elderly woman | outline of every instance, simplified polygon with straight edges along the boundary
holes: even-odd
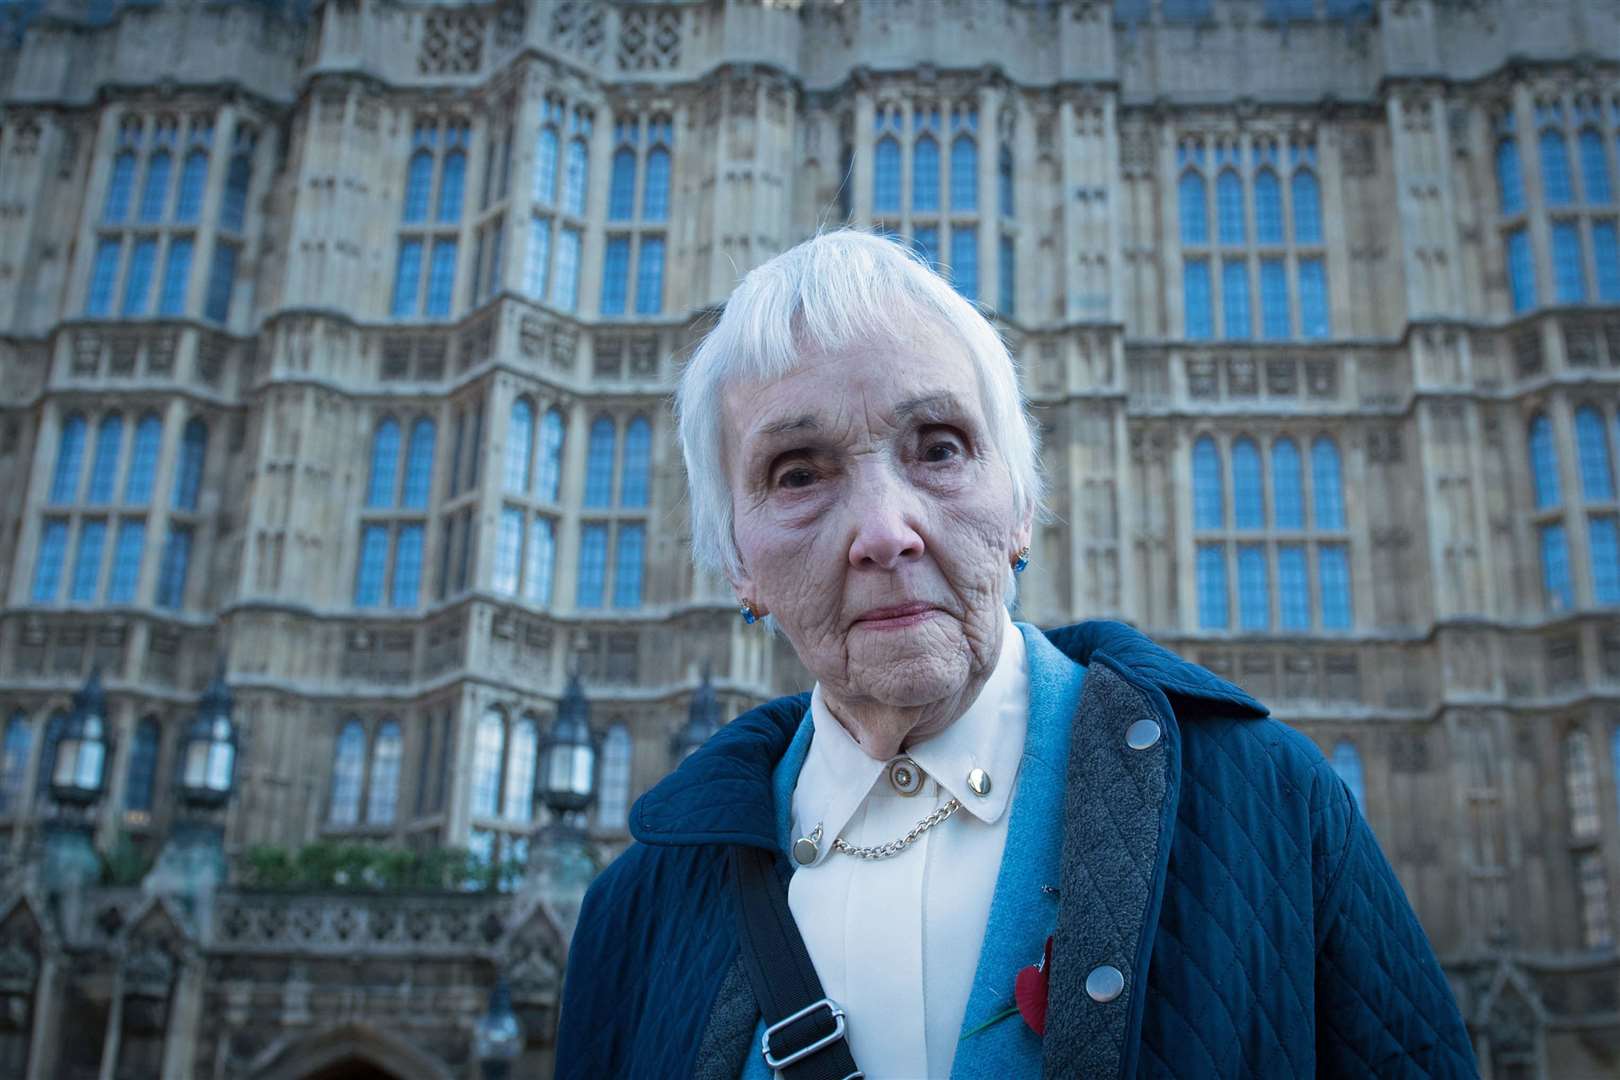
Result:
[[[1134,1076],[1474,1075],[1473,1053],[1446,981],[1397,881],[1345,787],[1307,739],[1276,721],[1249,695],[1117,623],[1087,622],[1047,633],[1009,618],[1016,575],[1026,570],[1041,494],[1036,433],[1025,412],[1012,361],[994,329],[941,279],[891,241],[847,230],[817,236],[749,273],[685,370],[676,400],[690,485],[695,559],[731,582],[743,620],[769,619],[817,681],[809,694],[777,700],[738,717],[634,806],[631,845],[587,893],[569,957],[557,1045],[559,1078],[847,1078]]]

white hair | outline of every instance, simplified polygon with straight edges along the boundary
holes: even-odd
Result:
[[[743,569],[733,533],[733,510],[724,453],[725,391],[730,384],[778,379],[796,370],[802,357],[833,354],[855,345],[915,342],[918,333],[963,345],[975,367],[990,442],[1010,470],[1016,522],[1035,517],[1043,501],[1037,432],[1028,415],[1011,356],[994,326],[914,253],[887,238],[850,228],[820,233],[750,271],[732,293],[716,326],[703,337],[681,375],[674,402],[688,479],[694,561],[701,568],[740,578]]]

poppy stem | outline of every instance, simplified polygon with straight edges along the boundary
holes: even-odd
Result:
[[[981,1024],[963,1034],[960,1038],[967,1038],[982,1032],[1000,1022],[1018,1013],[1018,1007],[1015,1003],[1005,1007],[1002,1011],[995,1014]]]

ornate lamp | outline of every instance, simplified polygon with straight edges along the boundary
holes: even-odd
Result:
[[[105,698],[97,666],[75,696],[73,708],[61,732],[50,780],[51,793],[56,802],[83,807],[92,804],[100,797],[104,786],[106,754]]]
[[[595,799],[597,749],[589,725],[589,707],[577,670],[572,674],[556,720],[541,741],[536,793],[540,801],[558,817],[585,810]]]
[[[685,725],[671,740],[672,755],[677,764],[683,761],[699,748],[719,727],[719,704],[712,685],[709,664],[705,663],[701,683],[690,701],[688,719]]]
[[[180,781],[180,795],[188,803],[199,808],[215,808],[228,802],[233,791],[237,744],[236,731],[232,720],[233,698],[225,679],[223,665],[202,697],[198,710],[184,737]]]
[[[511,1063],[521,1055],[525,1041],[522,1026],[512,1009],[508,983],[503,975],[499,977],[491,993],[487,1009],[477,1022],[474,1029],[474,1050],[485,1080],[503,1080],[510,1075]]]

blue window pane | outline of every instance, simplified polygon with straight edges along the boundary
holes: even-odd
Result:
[[[201,149],[194,149],[186,156],[182,170],[179,193],[174,218],[181,223],[195,222],[199,219],[205,190],[209,160],[207,152]]]
[[[1540,530],[1540,550],[1544,588],[1549,609],[1553,611],[1564,611],[1572,609],[1574,605],[1573,587],[1570,569],[1567,538],[1564,526],[1560,524],[1543,525]]]
[[[1502,216],[1508,216],[1520,213],[1524,208],[1524,194],[1521,163],[1516,140],[1510,137],[1499,140],[1496,153],[1496,173]]]
[[[1610,500],[1614,494],[1611,463],[1604,421],[1596,408],[1585,406],[1576,411],[1576,433],[1583,494],[1587,500]]]
[[[1365,811],[1365,795],[1361,759],[1355,746],[1349,740],[1338,742],[1334,749],[1331,760],[1332,768],[1350,791],[1358,809]]]
[[[1251,321],[1248,269],[1246,260],[1226,260],[1222,268],[1223,304],[1223,327],[1225,339],[1233,340],[1248,339],[1251,335]]]
[[[146,505],[151,499],[161,439],[162,421],[156,416],[150,414],[142,418],[137,427],[133,447],[130,467],[126,480],[123,502],[130,505]]]
[[[1513,308],[1516,313],[1532,309],[1537,301],[1533,257],[1527,232],[1522,227],[1509,231],[1506,240],[1506,251]]]
[[[604,315],[619,315],[624,313],[628,290],[629,258],[629,237],[618,236],[608,239],[604,252],[602,293],[600,303],[600,312]]]
[[[1597,296],[1600,301],[1608,303],[1620,302],[1620,234],[1613,220],[1593,222],[1592,234],[1596,272]]]
[[[1340,455],[1335,442],[1326,435],[1316,439],[1311,447],[1314,524],[1317,529],[1339,530],[1346,528],[1343,499]]]
[[[1322,243],[1322,226],[1319,183],[1312,172],[1303,169],[1295,173],[1291,181],[1291,190],[1293,202],[1294,242],[1300,245],[1318,245]]]
[[[417,223],[427,220],[431,196],[433,169],[433,155],[425,149],[414,153],[408,163],[403,205],[403,220],[407,223]]]
[[[548,127],[543,127],[538,136],[536,146],[536,167],[534,186],[534,199],[547,205],[553,205],[556,199],[559,138],[555,129]]]
[[[425,313],[431,317],[445,317],[450,315],[453,301],[457,253],[457,244],[455,240],[439,239],[434,243],[427,290]]]
[[[628,148],[621,148],[614,154],[611,170],[608,213],[610,220],[630,220],[634,216],[636,160],[635,152]]]
[[[502,509],[497,536],[493,571],[492,588],[498,593],[510,596],[517,596],[520,564],[523,548],[524,514],[522,510],[514,507],[506,507]]]
[[[531,522],[528,534],[524,588],[525,599],[534,604],[545,605],[551,603],[555,558],[555,536],[553,523],[547,518],[538,518]]]
[[[378,427],[374,435],[371,454],[371,466],[366,501],[367,507],[388,507],[393,505],[401,437],[398,422],[388,417]]]
[[[1538,509],[1559,505],[1561,499],[1559,481],[1557,452],[1550,420],[1544,415],[1537,415],[1530,423],[1529,434],[1530,463],[1535,497],[1535,504]]]
[[[644,507],[648,505],[651,443],[651,428],[647,419],[639,416],[631,420],[626,432],[624,458],[622,469],[620,500],[622,505],[628,507]]]
[[[106,530],[106,522],[97,520],[88,520],[81,524],[69,600],[76,602],[94,602],[99,591],[100,574]]]
[[[415,315],[420,288],[422,252],[422,241],[413,239],[401,242],[396,266],[390,314],[397,319]]]
[[[1262,244],[1282,244],[1284,240],[1283,214],[1280,183],[1275,173],[1269,169],[1262,169],[1256,176],[1254,188],[1255,217],[1257,241]]]
[[[1261,260],[1260,269],[1262,336],[1269,340],[1287,339],[1290,335],[1290,315],[1285,263],[1282,259],[1267,258]]]
[[[999,239],[998,248],[999,308],[1003,315],[1012,316],[1016,314],[1016,262],[1015,245],[1012,237],[1004,236]]]
[[[127,520],[120,523],[114,550],[113,563],[107,598],[110,603],[126,603],[134,601],[138,585],[141,561],[144,550],[145,524],[138,520]]]
[[[220,242],[215,245],[205,304],[205,317],[215,322],[225,322],[228,318],[234,285],[238,249],[236,245]]]
[[[1224,490],[1219,452],[1212,438],[1204,435],[1194,444],[1192,465],[1193,483],[1194,526],[1198,529],[1221,529],[1224,524]]]
[[[1327,544],[1319,547],[1318,558],[1322,611],[1322,626],[1326,629],[1350,629],[1352,621],[1352,610],[1347,546],[1340,544]]]
[[[87,423],[82,415],[72,414],[64,421],[59,441],[59,447],[53,477],[50,501],[54,504],[72,503],[76,499],[82,470],[84,447],[87,431]]]
[[[998,157],[998,197],[1000,213],[1003,217],[1010,218],[1014,217],[1015,194],[1014,179],[1014,164],[1012,151],[1010,146],[1003,144],[1000,149]]]
[[[412,427],[407,456],[403,498],[403,506],[410,508],[425,508],[429,503],[431,490],[436,431],[434,422],[425,418],[419,418]]]
[[[87,300],[86,315],[106,315],[111,313],[114,290],[116,286],[122,249],[121,240],[112,238],[103,238],[98,241]]]
[[[1179,182],[1178,191],[1180,229],[1180,241],[1183,246],[1208,244],[1207,194],[1206,184],[1202,176],[1195,172],[1190,171],[1183,174]]]
[[[163,220],[166,205],[173,159],[168,152],[160,150],[151,155],[147,163],[146,173],[140,200],[139,217],[142,222],[158,222]]]
[[[148,717],[140,721],[132,744],[125,791],[124,808],[129,811],[148,812],[153,809],[158,754],[160,738],[160,726],[154,718]]]
[[[1278,546],[1279,602],[1282,628],[1286,630],[1299,630],[1310,629],[1310,593],[1306,551],[1302,545],[1289,544]]]
[[[96,444],[86,501],[95,504],[105,504],[112,501],[116,483],[123,436],[123,423],[120,414],[113,413],[104,417],[98,427]]]
[[[535,495],[541,499],[553,502],[557,501],[559,494],[565,426],[565,422],[560,411],[554,408],[548,411],[541,421],[538,459],[535,471]]]
[[[504,477],[505,491],[522,494],[528,490],[533,437],[533,408],[527,400],[520,398],[514,402],[511,410],[506,440]]]
[[[612,478],[615,453],[616,431],[614,421],[603,415],[593,422],[589,436],[584,501],[584,505],[590,507],[604,507],[612,504]]]
[[[885,136],[876,145],[874,159],[874,187],[873,208],[876,213],[896,213],[900,212],[901,190],[900,145],[893,136]]]
[[[562,311],[573,312],[577,306],[580,269],[581,233],[572,227],[560,229],[557,240],[557,278],[553,294],[553,302]]]
[[[1574,201],[1570,166],[1567,143],[1563,132],[1558,129],[1547,129],[1540,134],[1539,143],[1543,185],[1546,202],[1550,206],[1566,205]]]
[[[444,159],[438,199],[437,218],[440,222],[459,222],[463,203],[467,154],[457,149],[447,154]]]
[[[190,237],[174,237],[169,243],[164,269],[158,308],[159,315],[181,315],[185,313],[186,295],[189,284],[189,276],[194,244]]]
[[[1194,22],[1208,20],[1212,14],[1213,0],[1163,0],[1163,15],[1166,21]]]
[[[157,242],[155,238],[146,237],[137,240],[134,245],[126,277],[120,313],[125,316],[144,315],[148,305],[157,257]]]
[[[644,526],[638,525],[622,525],[619,530],[618,543],[615,560],[613,605],[620,608],[632,608],[641,606],[644,550]]]
[[[1300,314],[1302,335],[1307,338],[1326,338],[1330,332],[1330,325],[1324,264],[1321,258],[1301,258],[1298,265],[1300,302]]]
[[[355,585],[354,604],[358,607],[372,607],[381,605],[388,552],[388,530],[384,525],[370,524],[363,527]]]
[[[607,526],[600,524],[590,524],[582,527],[576,601],[576,606],[582,608],[597,608],[603,605],[607,556]]]
[[[1232,446],[1232,457],[1234,512],[1234,524],[1237,529],[1260,529],[1264,527],[1264,509],[1263,486],[1260,453],[1256,443],[1250,438],[1240,438]]]
[[[1187,260],[1184,266],[1184,290],[1186,337],[1190,339],[1207,339],[1213,337],[1212,291],[1208,259],[1198,258]]]
[[[665,242],[662,237],[643,235],[639,249],[636,282],[636,313],[642,315],[660,314],[662,307],[662,298]]]
[[[1244,213],[1244,198],[1242,181],[1234,170],[1225,170],[1218,176],[1216,193],[1218,230],[1220,243],[1224,245],[1242,245],[1247,243],[1247,231]]]
[[[1269,628],[1270,603],[1269,592],[1269,579],[1266,550],[1263,545],[1244,544],[1238,548],[1239,592],[1239,608],[1240,628],[1246,631],[1261,631]]]
[[[1225,629],[1229,622],[1225,549],[1220,544],[1202,544],[1197,547],[1197,584],[1199,623],[1201,629]]]
[[[911,208],[913,212],[934,212],[940,209],[940,155],[938,143],[926,134],[915,143],[913,151],[913,183]]]
[[[32,726],[26,714],[18,710],[11,715],[6,728],[4,740],[3,762],[0,766],[0,813],[12,813],[25,797],[32,740]]]
[[[1589,128],[1582,131],[1579,138],[1583,194],[1587,204],[1606,204],[1612,201],[1613,194],[1607,160],[1602,135],[1597,131]]]
[[[159,577],[155,603],[160,607],[177,610],[183,606],[192,544],[192,529],[188,526],[171,526],[160,558]]]
[[[1552,248],[1556,302],[1563,303],[1579,303],[1585,301],[1585,288],[1583,258],[1578,225],[1573,222],[1556,222],[1552,228]]]
[[[370,781],[366,810],[367,824],[386,825],[393,823],[397,814],[400,770],[403,753],[403,742],[398,721],[388,720],[379,727],[373,750]]]
[[[952,141],[950,164],[950,206],[953,211],[976,211],[978,190],[978,159],[976,143],[970,136],[961,135]]]
[[[37,603],[47,603],[55,601],[59,593],[63,571],[65,565],[68,535],[68,526],[65,521],[53,520],[45,523],[35,570],[32,592],[32,600]]]
[[[1281,529],[1303,529],[1304,523],[1301,456],[1293,439],[1281,438],[1274,444],[1272,454],[1273,508],[1275,527]]]
[[[208,433],[206,424],[198,417],[188,422],[183,431],[176,472],[173,507],[179,510],[193,510],[197,508],[205,458]]]
[[[588,173],[588,151],[585,143],[581,138],[570,141],[567,153],[567,163],[564,193],[564,208],[568,213],[578,216],[584,216]]]
[[[328,822],[335,825],[351,825],[357,823],[364,774],[366,747],[366,736],[359,720],[353,719],[345,724],[337,740],[333,769],[333,782]]]
[[[951,261],[950,274],[953,285],[958,293],[971,302],[976,302],[978,298],[978,238],[976,229],[971,226],[958,226],[951,230]]]
[[[221,205],[220,226],[229,231],[240,233],[244,227],[248,196],[251,183],[251,157],[239,152],[231,158]]]
[[[526,253],[524,273],[524,290],[531,299],[542,301],[545,297],[551,250],[551,222],[547,219],[536,216],[531,219],[531,225],[528,249]]]
[[[645,221],[654,222],[664,221],[668,219],[671,166],[671,155],[666,149],[659,147],[648,152],[646,163],[646,173],[642,203],[642,217]]]
[[[937,271],[939,267],[939,230],[934,226],[914,228],[912,244],[914,248],[930,268]]]
[[[1592,517],[1589,523],[1589,538],[1595,598],[1599,604],[1620,604],[1620,535],[1615,518],[1607,516]]]
[[[128,150],[116,155],[110,177],[103,212],[103,219],[109,223],[122,222],[127,218],[133,192],[136,169],[136,155]]]

